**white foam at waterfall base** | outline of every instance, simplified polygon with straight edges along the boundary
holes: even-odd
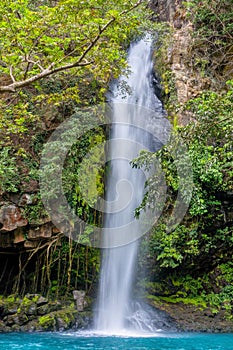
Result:
[[[122,76],[115,84],[112,89],[112,125],[110,138],[114,140],[114,149],[110,149],[110,159],[114,159],[110,164],[110,169],[106,189],[106,199],[111,205],[111,209],[106,207],[104,212],[112,212],[105,215],[103,234],[103,246],[115,248],[103,249],[98,299],[98,303],[96,307],[95,328],[96,334],[135,336],[150,334],[158,329],[151,318],[151,314],[139,307],[135,310],[132,306],[132,288],[135,276],[135,272],[138,250],[138,239],[142,229],[140,220],[135,220],[134,211],[140,204],[143,198],[144,192],[145,175],[142,171],[132,168],[129,162],[138,155],[140,149],[150,149],[153,142],[150,134],[141,128],[132,127],[138,124],[138,113],[132,106],[142,106],[154,111],[149,119],[144,119],[142,114],[139,124],[152,128],[155,123],[155,118],[159,118],[161,122],[156,124],[156,132],[161,140],[165,139],[166,126],[164,122],[162,104],[155,95],[152,83],[152,75],[153,67],[151,47],[151,39],[147,37],[131,45],[128,55],[128,60],[131,73],[127,76]],[[119,87],[124,80],[129,87],[130,93],[123,92]],[[129,244],[117,246],[122,233]],[[130,222],[134,222],[133,231],[125,229]],[[128,205],[119,211],[119,200]],[[121,154],[120,160],[113,156],[117,149]],[[122,156],[126,148],[132,159]],[[125,185],[124,191],[117,192],[123,181]],[[125,140],[130,141],[129,146],[125,147]],[[123,108],[119,110],[119,103],[123,104]],[[110,230],[114,230],[114,235],[111,234]],[[114,212],[114,201],[116,204]],[[143,145],[138,147],[138,143]]]

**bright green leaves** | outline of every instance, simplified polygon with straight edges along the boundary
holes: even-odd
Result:
[[[188,257],[190,257],[198,255],[200,247],[199,246],[198,234],[196,230],[195,225],[189,228],[184,225],[180,225],[172,232],[168,233],[164,224],[159,224],[153,230],[149,244],[149,249],[151,256],[155,255],[161,267],[170,268],[174,268],[178,266]]]
[[[98,70],[98,74],[105,76],[105,69],[109,71],[111,66],[117,63],[121,68],[121,46],[131,32],[135,31],[139,24],[140,11],[136,17],[131,13],[136,6],[136,1],[130,3],[106,1],[58,1],[54,7],[44,5],[33,9],[29,8],[27,1],[12,1],[0,3],[0,34],[2,38],[1,49],[1,72],[10,76],[12,81],[24,81],[39,74],[39,78],[43,78],[47,73],[52,74],[54,70],[64,70],[88,64],[92,70]]]
[[[89,1],[66,0],[54,1],[5,0],[0,3],[0,74],[1,82],[0,91],[2,99],[0,103],[0,129],[5,131],[1,134],[1,139],[11,137],[12,133],[22,133],[26,131],[27,122],[40,118],[42,123],[49,118],[52,110],[54,114],[61,115],[61,120],[74,112],[74,108],[78,106],[96,103],[103,98],[110,80],[117,77],[126,65],[124,46],[131,36],[138,33],[140,19],[145,17],[146,12],[141,10],[139,4],[136,0],[130,2],[105,0]],[[59,112],[65,110],[64,114]]]
[[[97,128],[90,131],[84,135],[73,145],[68,154],[65,162],[62,176],[64,192],[69,203],[79,217],[83,218],[87,222],[96,225],[100,224],[100,213],[94,209],[99,197],[103,197],[104,187],[104,144],[105,136],[102,128]]]
[[[213,191],[232,190],[233,186],[232,179],[233,154],[232,150],[233,144],[233,94],[232,81],[228,81],[227,84],[228,89],[219,93],[211,91],[204,92],[201,97],[188,101],[187,108],[192,111],[195,121],[181,130],[185,138],[189,144],[190,154],[193,161],[193,168],[197,173],[196,175],[206,187]]]

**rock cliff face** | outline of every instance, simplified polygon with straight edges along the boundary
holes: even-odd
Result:
[[[25,193],[20,198],[18,202],[14,203],[7,201],[2,201],[0,204],[0,250],[8,249],[12,249],[16,251],[20,251],[33,248],[37,246],[42,240],[50,240],[54,234],[57,234],[57,230],[51,223],[49,218],[45,218],[43,221],[39,221],[39,220],[29,224],[28,220],[22,209],[22,199],[24,198],[29,200],[30,196],[29,194]]]
[[[192,67],[190,63],[192,59],[192,38],[193,26],[191,21],[186,17],[187,11],[182,4],[182,0],[151,0],[151,7],[157,15],[155,16],[157,20],[168,22],[172,32],[172,39],[167,54],[167,62],[172,72],[173,72],[177,98],[177,102],[182,105],[190,99],[198,95],[199,92],[209,87],[210,83],[209,79],[201,77],[197,71],[193,71]],[[178,114],[178,121],[179,125],[186,125],[190,120],[190,116],[186,113]]]
[[[0,194],[0,294],[18,293],[25,294],[28,290],[28,282],[32,286],[32,277],[38,265],[38,272],[44,264],[40,262],[42,252],[46,253],[46,249],[50,249],[54,241],[58,248],[61,234],[51,222],[49,217],[44,216],[41,218],[34,217],[32,220],[27,214],[26,207],[36,208],[37,203],[33,203],[36,192],[26,192],[19,195],[16,193],[8,193]],[[27,279],[26,284],[21,281]]]

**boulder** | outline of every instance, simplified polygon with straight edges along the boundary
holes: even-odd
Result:
[[[48,303],[48,299],[42,296],[39,296],[39,297],[36,302],[37,305],[40,306],[44,305]]]
[[[41,316],[42,316],[48,313],[49,311],[49,307],[46,303],[45,305],[39,306],[37,309],[37,314]]]
[[[42,330],[47,331],[55,331],[56,329],[56,321],[54,315],[50,314],[44,316],[41,316],[39,319],[39,324],[42,329]]]
[[[87,306],[86,295],[85,291],[81,290],[74,290],[73,293],[74,300],[76,301],[76,305],[77,311],[83,311],[86,306]]]
[[[4,322],[0,320],[0,333],[6,333],[12,330],[10,328],[9,326],[8,328]]]
[[[21,313],[16,313],[18,314],[14,315],[11,316],[14,322],[14,324],[19,325],[19,326],[23,325],[28,322],[29,319],[28,318],[26,314],[22,312],[19,312]]]

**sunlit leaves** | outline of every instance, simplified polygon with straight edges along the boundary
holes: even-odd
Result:
[[[106,68],[119,60],[119,50],[121,50],[121,45],[132,31],[135,30],[139,23],[138,16],[133,15],[130,10],[134,7],[136,1],[128,3],[121,1],[114,3],[107,1],[58,1],[55,6],[45,5],[33,8],[29,8],[28,1],[18,1],[3,1],[0,5],[0,34],[3,39],[1,46],[1,69],[2,73],[10,74],[10,69],[12,70],[11,75],[16,80],[24,80],[28,77],[38,74],[52,64],[54,69],[55,68],[78,61],[85,54],[85,60],[93,61],[92,70],[99,66],[99,75],[104,67],[99,65],[100,61],[104,62]],[[91,46],[90,50],[86,52],[89,46]]]

